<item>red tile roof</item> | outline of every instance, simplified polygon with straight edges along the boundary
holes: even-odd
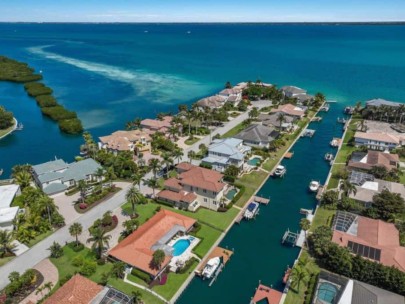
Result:
[[[357,236],[340,231],[335,230],[333,234],[332,241],[341,246],[347,247],[348,241],[354,242],[379,249],[381,249],[381,254],[380,263],[387,266],[394,266],[403,271],[405,271],[405,247],[400,247],[399,236],[399,232],[394,224],[359,216],[358,221]]]
[[[185,202],[189,204],[193,202],[194,202],[197,197],[194,193],[182,191],[178,192],[176,192],[168,190],[163,190],[156,194],[158,198],[175,202]]]
[[[181,183],[187,185],[203,189],[210,191],[217,192],[221,191],[226,185],[224,183],[220,182],[224,175],[216,171],[200,167],[193,166],[190,170],[184,172],[179,175],[179,179]]]
[[[184,226],[187,231],[192,227],[196,220],[188,217],[168,210],[162,209],[130,235],[122,241],[116,246],[110,250],[109,254],[117,259],[122,261],[152,275],[158,275],[159,270],[151,266],[153,255],[151,247],[176,225]],[[164,267],[170,262],[172,256],[167,256],[161,266]]]
[[[186,171],[190,170],[190,169],[195,167],[195,166],[191,164],[186,162],[183,162],[179,164],[175,167],[178,169],[182,171]]]
[[[267,304],[279,304],[280,301],[282,296],[282,293],[264,285],[260,284],[259,285],[253,298],[253,303],[258,303],[263,300],[267,300]]]
[[[166,180],[165,179],[164,185],[165,187],[169,187],[170,188],[180,190],[178,191],[182,190],[182,185],[180,183],[178,179],[174,178],[170,178]]]
[[[141,121],[141,126],[145,128],[155,129],[160,130],[158,129],[166,130],[171,126],[171,122],[173,118],[172,116],[164,116],[162,120],[154,119],[145,119]]]
[[[393,154],[376,151],[373,151],[369,150],[367,154],[365,162],[356,161],[349,161],[348,166],[354,168],[362,169],[366,170],[370,170],[375,166],[380,166],[384,167],[388,170],[390,170],[397,167],[397,165],[399,162],[399,158],[397,154]],[[395,165],[392,164],[395,163]]]
[[[296,106],[292,104],[283,104],[285,105],[281,105],[276,109],[272,109],[271,112],[273,113],[282,112],[288,115],[301,117],[305,115],[305,111]]]
[[[53,294],[52,296],[45,300],[44,304],[87,304],[91,302],[103,288],[102,286],[98,285],[94,282],[84,277],[79,274],[76,274]]]

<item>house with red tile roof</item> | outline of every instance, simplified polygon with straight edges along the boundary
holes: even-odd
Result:
[[[298,106],[291,104],[290,104],[279,105],[276,109],[272,109],[270,113],[283,113],[286,115],[294,117],[301,118],[305,116],[305,110],[302,108]]]
[[[48,298],[44,302],[44,304],[88,304],[92,302],[96,297],[103,289],[103,287],[88,279],[84,277],[79,274],[76,274],[68,281],[54,293]]]
[[[157,277],[169,264],[172,258],[173,247],[167,245],[173,237],[179,234],[184,234],[191,230],[196,220],[169,210],[162,209],[130,235],[109,251],[110,257],[119,260],[148,274],[153,278]],[[160,268],[155,267],[152,263],[153,253],[159,249],[165,251],[165,258]]]
[[[184,208],[194,212],[196,210],[201,206],[209,209],[216,210],[220,207],[222,199],[227,188],[227,184],[222,182],[223,174],[216,171],[200,167],[187,163],[181,163],[176,166],[178,174],[178,178],[171,178],[165,181],[164,186],[165,189],[156,194],[158,199],[171,203],[177,207]]]
[[[364,217],[351,213],[342,211],[338,211],[335,217],[333,225],[333,232],[332,241],[340,246],[349,248],[353,253],[382,264],[386,266],[393,266],[405,272],[405,247],[400,246],[399,232],[394,224]]]
[[[99,137],[99,142],[98,144],[100,149],[105,149],[112,152],[116,153],[122,151],[140,152],[151,151],[151,137],[148,133],[141,130],[131,130],[129,131],[117,131],[109,135],[105,136]]]
[[[363,152],[354,152],[351,157],[348,163],[348,169],[359,169],[363,171],[368,171],[375,167],[383,167],[389,171],[393,169],[398,168],[399,164],[399,157],[397,154],[393,154],[384,152],[370,150],[367,153]]]
[[[164,133],[166,133],[171,126],[171,121],[172,123],[173,117],[171,116],[165,116],[161,119],[163,120],[155,119],[146,119],[142,120],[140,125],[142,129],[143,129],[147,132],[153,133],[158,131]]]
[[[250,304],[279,304],[283,294],[280,292],[264,285],[260,284],[259,285],[256,290],[254,297],[251,299]]]

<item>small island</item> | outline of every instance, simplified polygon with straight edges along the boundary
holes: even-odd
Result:
[[[10,133],[15,129],[16,125],[16,121],[14,117],[12,112],[6,110],[4,107],[0,106],[0,139],[4,137]]]
[[[61,131],[68,134],[80,134],[83,130],[82,124],[76,113],[68,110],[57,102],[57,100],[52,96],[53,90],[42,83],[38,82],[44,78],[39,74],[35,74],[35,70],[26,64],[0,55],[0,81],[7,81],[19,83],[23,83],[26,91],[29,96],[35,98],[38,105],[41,108],[42,114],[47,116],[53,120],[58,122]]]

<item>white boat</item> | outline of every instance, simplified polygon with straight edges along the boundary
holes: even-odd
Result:
[[[257,213],[259,209],[259,203],[255,202],[250,202],[244,213],[244,218],[248,219],[252,219]]]
[[[338,140],[334,139],[330,142],[330,146],[334,147],[338,147],[339,145],[339,144]]]
[[[217,270],[221,263],[221,261],[219,257],[215,257],[208,260],[208,261],[203,270],[202,274],[203,278],[205,278],[209,279],[214,275],[216,270]]]
[[[284,175],[286,172],[286,168],[284,166],[280,165],[278,167],[277,165],[275,172],[274,170],[274,175],[280,177],[284,176]]]
[[[4,171],[2,170],[4,169],[0,169],[0,177],[2,175]]]
[[[300,214],[306,214],[304,215],[309,214],[313,214],[313,210],[311,209],[307,209],[301,208],[300,210]]]
[[[327,161],[332,161],[334,159],[334,155],[331,153],[326,153],[324,159]]]
[[[317,192],[320,186],[320,182],[316,181],[311,181],[309,185],[309,190],[312,192]]]

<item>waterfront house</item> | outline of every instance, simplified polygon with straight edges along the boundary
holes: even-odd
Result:
[[[104,177],[96,176],[96,172],[100,169],[102,169],[101,165],[91,158],[88,158],[81,161],[68,164],[60,159],[33,166],[32,167],[32,172],[34,179],[39,187],[47,194],[50,195],[58,193],[77,185],[79,181],[83,180],[87,182],[96,182],[101,181]]]
[[[348,248],[353,254],[362,256],[362,257],[382,264],[386,266],[393,266],[405,272],[405,247],[400,246],[399,232],[393,223],[389,223],[379,220],[368,218],[344,211],[337,211],[333,223],[333,232],[332,241],[340,246]]]
[[[225,103],[226,102],[230,102],[234,105],[236,106],[242,99],[242,89],[236,88],[235,87],[233,88],[225,89],[219,92],[219,95],[225,97],[226,99]]]
[[[305,110],[303,107],[294,105],[292,104],[285,104],[277,107],[276,109],[272,109],[271,112],[272,113],[283,113],[286,115],[298,118],[299,119],[303,118],[305,115]]]
[[[130,151],[136,154],[140,152],[147,152],[151,150],[151,137],[148,133],[141,130],[133,130],[129,131],[117,131],[107,136],[99,137],[99,142],[98,144],[100,149],[105,149],[116,154],[122,151]]]
[[[304,95],[308,92],[307,91],[298,87],[294,86],[284,86],[280,88],[281,91],[284,96],[290,98],[294,98],[298,96],[299,95]]]
[[[384,151],[385,150],[391,150],[404,145],[405,143],[405,137],[396,134],[381,132],[356,132],[354,136],[355,144],[356,147],[363,146],[367,147],[368,149]]]
[[[281,130],[280,127],[280,122],[278,119],[281,113],[269,113],[271,114],[260,113],[257,119],[261,122],[262,125],[269,127],[273,127],[280,131],[289,132],[293,130],[294,128],[294,123],[296,122],[297,118],[297,117],[285,115],[283,120],[284,120],[281,125]]]
[[[122,261],[126,264],[150,275],[153,279],[164,273],[173,256],[174,247],[167,245],[175,236],[187,234],[192,228],[196,221],[195,219],[164,209],[163,208],[130,235],[109,251],[109,256],[116,260]],[[165,256],[160,268],[156,267],[152,264],[153,254],[157,250],[164,250]]]
[[[359,170],[368,171],[375,167],[383,167],[389,171],[393,169],[398,168],[399,164],[399,158],[397,154],[391,154],[387,152],[383,152],[370,150],[367,152],[353,152],[348,163],[348,170]]]
[[[199,100],[196,104],[201,108],[211,108],[209,109],[221,108],[224,104],[226,100],[225,96],[215,95],[214,96],[206,97]]]
[[[214,139],[208,148],[208,156],[202,159],[202,163],[211,165],[214,170],[221,172],[225,171],[228,166],[233,165],[242,170],[245,162],[245,158],[251,151],[251,147],[243,145],[243,140],[234,138],[227,138],[223,139]]]
[[[21,194],[20,186],[16,184],[9,184],[11,185],[6,185],[0,186],[0,209],[10,207],[12,202],[14,198],[20,194]]]
[[[318,274],[318,279],[313,299],[312,304],[322,304],[326,303],[337,304],[371,304],[369,303],[378,304],[405,304],[404,297],[389,291],[355,280],[351,279],[323,270]]]
[[[166,133],[171,126],[171,121],[172,123],[173,117],[171,116],[165,116],[161,119],[163,120],[155,119],[146,119],[142,120],[140,125],[142,129],[143,129],[147,132],[152,133],[159,132]]]
[[[293,97],[294,98],[295,98],[297,102],[297,105],[304,105],[309,103],[313,101],[314,100],[314,96],[307,94],[300,94]]]
[[[378,98],[374,99],[372,99],[365,102],[366,106],[366,108],[380,108],[381,106],[390,107],[392,108],[393,107],[395,108],[400,106],[402,104],[398,102],[396,102],[388,101],[384,99]]]
[[[188,163],[181,163],[176,166],[178,174],[178,178],[170,178],[164,182],[164,189],[157,194],[158,199],[169,203],[177,207],[190,210],[191,211],[196,211],[201,206],[216,211],[221,205],[225,192],[227,189],[227,184],[223,183],[223,175],[216,171],[200,167],[198,167]]]
[[[20,211],[19,206],[11,207],[13,199],[21,193],[19,185],[12,184],[10,185],[6,185],[0,186],[0,230],[7,230],[11,231],[14,230],[14,220]]]
[[[279,135],[280,133],[273,128],[258,124],[252,124],[245,129],[233,137],[243,140],[244,144],[254,147],[261,148],[268,148],[271,142],[275,140]]]

